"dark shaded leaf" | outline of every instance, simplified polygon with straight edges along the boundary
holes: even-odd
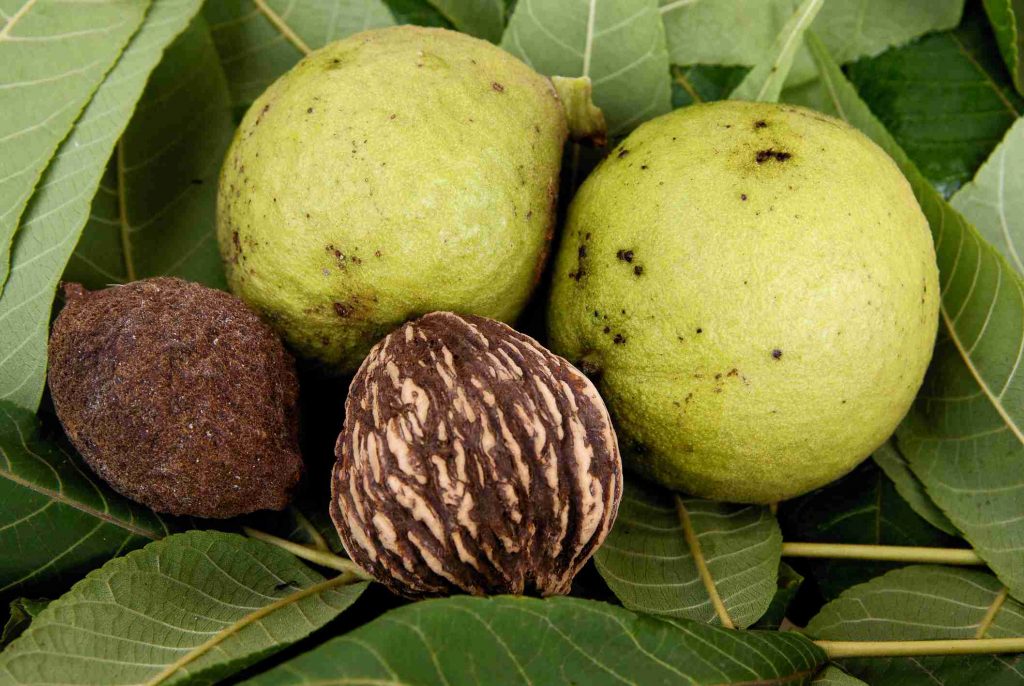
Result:
[[[246,683],[258,685],[349,683],[428,684],[587,684],[593,686],[624,683],[673,684],[798,683],[808,681],[824,659],[824,652],[796,633],[730,631],[687,620],[666,620],[640,615],[604,603],[568,598],[538,599],[507,597],[483,598],[455,597],[416,603],[392,611],[347,635],[341,636]]]
[[[875,58],[862,60],[849,66],[848,75],[862,98],[925,177],[947,197],[969,179],[1002,138],[1006,130],[1024,111],[1024,100],[1013,90],[1005,66],[1000,59],[989,27],[980,8],[966,11],[962,25],[957,29],[925,37],[913,44],[891,50]]]
[[[671,71],[673,80],[672,89],[672,107],[677,108],[696,103],[726,99],[735,88],[743,79],[749,70],[747,67],[728,67],[708,65],[678,66],[673,64]]]
[[[26,630],[32,621],[51,601],[43,599],[37,600],[26,598],[18,598],[10,602],[8,619],[0,632],[0,651]]]
[[[817,675],[812,683],[812,686],[867,686],[864,682],[850,675],[835,665],[829,665]]]
[[[806,495],[780,504],[779,519],[785,541],[951,547],[964,546],[962,542],[935,528],[917,514],[899,494],[893,483],[877,465],[868,460],[840,480]],[[793,558],[786,560],[815,583],[825,601],[834,598],[843,590],[893,568],[896,563],[870,561]]]
[[[1010,72],[1012,80],[1018,92],[1024,95],[1024,4],[1019,0],[983,0],[983,4],[992,26],[1000,52]]]
[[[507,11],[505,0],[429,0],[430,4],[458,30],[494,43],[500,42],[505,26]]]
[[[1007,596],[1001,583],[988,572],[936,566],[911,566],[894,571],[849,589],[823,609],[807,626],[807,634],[820,639],[851,641],[875,641],[998,638],[1024,636],[1024,606]],[[934,657],[850,659],[840,663],[844,669],[873,686],[944,685],[1005,685],[1024,683],[1024,662],[1021,655],[951,656]]]
[[[439,27],[453,29],[452,24],[427,0],[384,0],[398,24],[409,24]]]
[[[952,536],[956,536],[960,533],[928,495],[924,486],[911,470],[905,458],[891,440],[876,450],[872,457],[875,462],[893,483],[897,491],[916,513],[938,529]]]
[[[777,578],[777,588],[767,610],[761,618],[750,627],[750,628],[768,630],[779,630],[786,618],[791,605],[804,581],[804,577],[786,562],[780,562]]]

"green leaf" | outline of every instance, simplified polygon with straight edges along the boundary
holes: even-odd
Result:
[[[768,60],[776,37],[798,4],[795,0],[660,0],[671,61],[675,64],[754,65]],[[813,29],[840,63],[880,53],[890,47],[903,44],[927,32],[952,28],[959,23],[964,0],[843,0],[826,2],[813,24]],[[814,71],[809,55],[801,49],[789,83],[796,85],[813,77]]]
[[[1018,92],[1024,95],[1024,4],[1019,0],[983,0],[983,4],[992,26],[1000,52],[1011,74],[1012,79]]]
[[[481,598],[455,597],[412,604],[392,611],[350,633],[334,639],[251,680],[249,686],[334,683],[427,684],[587,684],[591,686],[626,683],[669,684],[797,683],[807,680],[824,660],[824,652],[796,633],[730,631],[687,620],[667,620],[636,614],[605,603],[569,598],[538,599],[509,597]]]
[[[643,121],[671,110],[671,87],[663,27],[659,17],[657,0],[519,0],[502,41],[502,47],[522,59],[537,71],[550,76],[589,76],[593,84],[595,104],[603,110],[612,136],[624,134]]]
[[[35,617],[49,604],[50,600],[40,599],[18,598],[11,602],[9,608],[9,616],[0,634],[0,651],[2,649],[25,631]]]
[[[507,11],[505,0],[429,0],[430,4],[458,30],[495,43],[500,42],[505,25]]]
[[[749,71],[747,67],[726,67],[711,65],[700,65],[684,66],[672,65],[671,70],[673,84],[672,107],[677,108],[696,103],[727,99],[729,95],[742,81]]]
[[[938,529],[954,537],[959,533],[954,526],[928,495],[924,486],[911,470],[905,458],[891,440],[875,451],[872,457],[874,461],[885,473],[893,483],[898,493],[917,514]]]
[[[94,289],[154,276],[175,276],[221,288],[227,287],[217,246],[214,220],[219,170],[234,131],[228,87],[209,33],[199,19],[168,48],[166,55],[154,71],[128,127],[118,143],[91,208],[91,216],[63,277]]]
[[[0,654],[0,674],[8,673],[12,684],[49,684],[59,677],[61,684],[154,684],[193,683],[212,684],[297,641],[333,619],[355,601],[368,584],[352,582],[346,574],[327,580],[279,548],[237,535],[208,531],[194,531],[172,536],[110,562],[90,574],[42,612],[25,633]]]
[[[607,539],[595,556],[596,568],[626,608],[645,613],[744,628],[754,623],[765,613],[776,591],[776,580],[781,554],[782,537],[777,524],[767,507],[734,505],[681,497],[654,485],[633,479],[626,482],[617,519]],[[726,618],[716,606],[721,602]]]
[[[408,24],[438,27],[453,29],[452,24],[427,0],[384,0],[395,20],[399,24]]]
[[[793,65],[793,61],[798,49],[802,46],[804,33],[822,8],[823,0],[803,0],[787,21],[777,36],[767,58],[758,63],[730,95],[731,99],[771,102],[777,102],[785,82]]]
[[[208,22],[230,86],[233,103],[237,106],[248,106],[275,80],[311,51],[360,31],[394,25],[394,18],[383,0],[218,0],[206,3],[203,13]]]
[[[0,517],[0,599],[27,593],[48,593],[55,587],[60,591],[83,574],[119,554],[168,534],[168,524],[154,513],[119,496],[98,481],[62,438],[53,437],[55,426],[45,430],[31,413],[4,403],[0,403]]]
[[[70,5],[58,0],[9,0],[0,7],[0,78],[0,137],[0,294],[9,274],[12,241],[22,214],[35,187],[61,141],[66,137],[74,122],[141,23],[149,6],[149,0],[108,0]]]
[[[812,686],[867,686],[864,682],[848,674],[838,667],[833,665],[829,665],[817,675],[812,683]]]
[[[941,302],[940,331],[931,367],[911,412],[898,431],[898,444],[914,472],[924,484],[930,496],[1013,593],[1024,596],[1024,520],[1021,516],[1021,494],[1024,488],[1021,465],[1024,460],[1024,371],[1019,363],[1024,355],[1024,284],[995,248],[939,195],[873,115],[813,35],[806,37],[840,113],[889,153],[905,174],[932,228],[940,274]]]
[[[917,42],[850,65],[848,75],[862,98],[921,172],[947,197],[969,179],[1002,138],[1006,130],[1024,111],[1024,100],[1013,90],[1005,66],[999,58],[988,25],[979,8],[966,11],[962,25],[955,30],[928,36]]]
[[[826,605],[807,627],[807,634],[819,639],[850,641],[883,641],[1019,637],[1024,635],[1024,606],[1006,595],[1004,586],[993,576],[985,572],[938,566],[911,566],[891,572],[848,590],[838,599]],[[990,656],[956,656],[843,660],[840,664],[853,675],[875,686],[903,686],[907,684],[1024,684],[1024,655],[994,655]]]
[[[951,205],[976,227],[984,238],[1001,252],[1019,275],[1024,275],[1024,117],[1013,125],[971,182],[959,190],[950,200]]]
[[[869,460],[840,480],[806,495],[780,504],[778,514],[785,541],[950,547],[964,544],[938,530],[917,514],[899,494],[893,483],[878,466]],[[821,559],[793,559],[787,560],[807,577],[813,580],[820,595],[827,600],[834,598],[847,587],[862,582],[894,567],[896,563]]]
[[[785,562],[780,562],[777,578],[777,587],[768,608],[762,617],[750,627],[757,629],[772,630],[780,630],[790,608],[804,580],[803,576]]]
[[[26,211],[13,247],[11,274],[0,300],[0,372],[0,399],[34,411],[38,405],[45,381],[46,349],[49,314],[57,284],[89,215],[89,208],[116,141],[124,129],[153,69],[159,61],[167,44],[186,27],[201,5],[201,0],[156,0],[141,27],[83,113],[70,135],[61,145]]]

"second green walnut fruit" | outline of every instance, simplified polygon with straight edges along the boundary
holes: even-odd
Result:
[[[887,440],[912,403],[930,360],[937,327],[939,296],[937,267],[929,228],[908,184],[892,160],[870,140],[843,122],[801,108],[727,101],[690,107],[645,123],[615,149],[583,185],[572,204],[556,267],[549,317],[553,349],[593,372],[617,424],[627,465],[669,487],[711,499],[763,503],[794,497],[840,477]]]
[[[222,170],[218,203],[218,238],[231,290],[266,316],[296,352],[339,372],[354,371],[374,342],[405,320],[429,311],[447,310],[511,321],[522,309],[539,274],[552,232],[561,152],[567,133],[565,114],[551,82],[496,46],[455,32],[412,26],[365,32],[315,51],[261,94],[242,121]]]

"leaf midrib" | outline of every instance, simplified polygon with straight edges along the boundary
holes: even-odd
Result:
[[[0,31],[0,41],[7,40],[10,35],[11,30],[30,10],[36,4],[37,0],[27,0],[10,18],[8,21]]]
[[[143,686],[158,686],[176,675],[183,669],[205,655],[231,637],[237,634],[246,627],[275,612],[307,598],[336,587],[350,584],[360,580],[354,575],[347,572],[308,587],[251,612],[215,634],[208,640],[192,649],[152,678],[144,682]]]
[[[309,46],[287,22],[284,18],[275,11],[267,4],[266,0],[251,0],[256,7],[267,19],[284,37],[287,40],[304,55],[310,54],[312,50]]]
[[[135,534],[154,540],[158,540],[162,537],[152,531],[147,530],[119,519],[108,513],[69,498],[62,493],[58,491],[40,486],[16,475],[12,472],[5,469],[0,469],[0,475],[16,484],[50,499]]]
[[[718,591],[716,584],[704,557],[703,551],[684,501],[678,494],[673,494],[677,513],[684,535],[685,540],[692,556],[700,578],[703,584],[716,615],[724,628],[729,629],[734,629],[735,625],[726,608]]]

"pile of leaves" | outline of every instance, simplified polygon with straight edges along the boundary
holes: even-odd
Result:
[[[0,0],[0,601],[10,609],[0,640],[0,684],[216,683],[655,683],[1024,684],[1024,318],[1024,5],[1015,0],[714,0],[207,0]],[[452,598],[408,604],[363,579],[343,557],[326,513],[325,479],[310,479],[290,511],[218,523],[166,518],[119,497],[91,476],[64,438],[44,394],[47,333],[61,278],[96,288],[155,275],[174,275],[224,288],[213,228],[217,172],[239,116],[262,90],[309,51],[361,30],[398,23],[444,26],[495,42],[546,75],[588,76],[609,124],[611,144],[647,119],[691,103],[731,97],[802,104],[847,120],[885,148],[907,176],[932,227],[941,274],[942,310],[936,354],[920,397],[893,439],[853,473],[826,488],[773,508],[693,500],[629,478],[616,527],[568,599]],[[305,453],[310,473],[327,473],[340,420],[342,384],[312,377],[303,382]],[[570,145],[565,156],[564,200],[606,150]],[[904,656],[907,641],[965,638],[974,655]],[[544,331],[538,307],[521,324],[534,334]],[[928,547],[924,551],[852,545]]]

